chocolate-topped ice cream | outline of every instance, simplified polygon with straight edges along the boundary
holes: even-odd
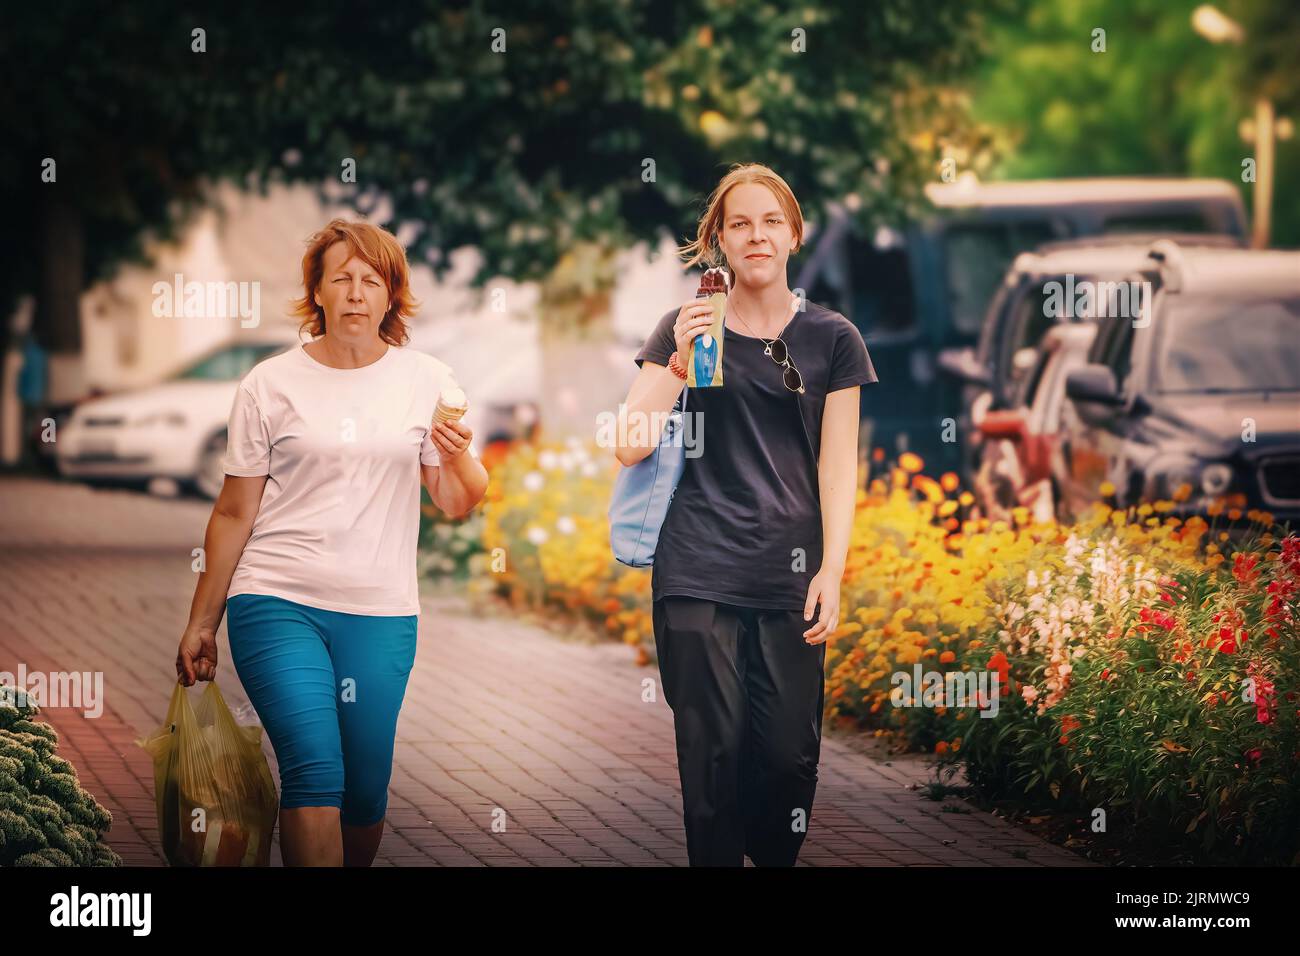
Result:
[[[687,387],[717,387],[722,385],[722,356],[724,327],[728,288],[726,271],[720,268],[710,268],[702,274],[696,295],[697,300],[706,301],[712,306],[713,322],[707,330],[693,339],[688,350],[687,365],[688,374]]]
[[[725,295],[728,291],[725,272],[720,268],[710,268],[702,274],[696,294],[696,298],[704,298],[719,292]]]

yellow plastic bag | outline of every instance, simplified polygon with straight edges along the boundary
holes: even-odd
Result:
[[[192,707],[185,687],[177,682],[164,724],[149,738],[135,741],[153,757],[158,825],[166,858],[172,866],[269,866],[272,834],[278,812],[278,796],[266,757],[261,750],[262,727],[238,725],[213,680],[204,691],[196,707]]]

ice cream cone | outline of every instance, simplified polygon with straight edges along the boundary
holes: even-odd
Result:
[[[434,422],[441,423],[458,420],[466,413],[468,405],[467,399],[463,391],[459,388],[452,387],[447,389],[439,395],[434,414]]]

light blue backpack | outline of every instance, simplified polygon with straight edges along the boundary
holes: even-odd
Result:
[[[645,458],[633,465],[622,467],[615,481],[608,513],[610,524],[610,545],[618,562],[634,567],[643,568],[652,566],[661,528],[674,493],[685,467],[685,446],[680,434],[684,426],[684,417],[688,388],[683,388],[679,402],[670,413],[657,447]]]

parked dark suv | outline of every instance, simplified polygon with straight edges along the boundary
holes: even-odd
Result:
[[[938,356],[945,350],[975,344],[989,304],[1014,256],[1048,241],[1100,235],[1143,233],[1205,233],[1240,236],[1246,232],[1239,187],[1225,180],[1142,178],[1104,178],[981,183],[963,175],[954,183],[930,183],[924,191],[932,209],[900,230],[880,229],[869,235],[857,226],[848,201],[817,226],[811,225],[807,253],[791,259],[790,288],[804,290],[807,298],[842,313],[862,332],[881,382],[862,392],[862,426],[868,441],[892,454],[906,450],[920,454],[931,474],[962,468],[957,418],[961,410],[960,381],[939,371]]]
[[[1100,324],[1086,364],[1070,372],[1065,383],[1072,409],[1063,417],[1061,494],[1074,512],[1099,498],[1101,482],[1109,480],[1121,505],[1175,497],[1181,485],[1189,486],[1191,495],[1177,505],[1174,514],[1202,513],[1213,500],[1226,498],[1245,512],[1256,507],[1268,511],[1280,522],[1300,520],[1300,253],[1192,248],[1161,240],[1151,250],[1160,274],[1149,307],[1140,318],[1109,317]]]

